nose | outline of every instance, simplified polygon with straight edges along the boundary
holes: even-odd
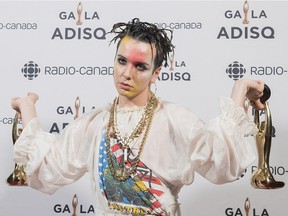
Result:
[[[127,66],[123,68],[122,76],[126,78],[128,80],[132,79],[131,78],[131,73],[132,67],[127,65]]]

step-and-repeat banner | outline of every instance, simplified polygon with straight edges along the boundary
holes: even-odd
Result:
[[[95,202],[89,174],[78,181],[62,188],[52,195],[47,195],[25,186],[11,185],[15,166],[13,159],[13,140],[17,134],[12,134],[12,129],[21,130],[21,121],[15,124],[14,117],[15,113],[10,104],[11,96],[24,96],[31,91],[40,94],[40,99],[37,103],[37,110],[44,129],[57,135],[74,117],[113,100],[116,95],[113,82],[113,60],[115,52],[115,44],[109,44],[111,36],[106,34],[115,22],[126,22],[136,17],[144,21],[151,22],[162,28],[172,29],[174,33],[174,42],[176,46],[175,59],[172,70],[164,68],[157,82],[157,96],[187,106],[197,115],[206,121],[219,114],[218,97],[229,96],[234,81],[238,79],[260,79],[265,81],[271,89],[270,107],[273,121],[273,130],[270,154],[270,171],[276,180],[286,183],[284,187],[277,189],[254,189],[250,183],[252,173],[257,167],[257,159],[238,180],[224,185],[215,185],[197,175],[193,184],[182,189],[179,197],[183,216],[205,216],[209,215],[224,216],[282,216],[288,213],[287,197],[288,177],[288,130],[287,101],[288,63],[287,59],[288,41],[288,30],[286,22],[288,18],[288,2],[284,1],[0,1],[0,68],[1,72],[0,95],[0,134],[1,138],[0,165],[0,215],[19,215],[28,216],[51,215],[55,216],[78,215],[93,215]],[[249,138],[257,154],[256,144],[253,137]],[[253,118],[255,111],[249,110],[249,115]],[[260,118],[265,117],[265,112],[260,112]],[[17,173],[19,179],[22,173],[20,168]],[[75,104],[80,105],[79,110],[75,109]]]

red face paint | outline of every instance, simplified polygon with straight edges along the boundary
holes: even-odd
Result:
[[[126,37],[122,39],[122,40],[118,48],[114,64],[114,82],[117,90],[119,94],[119,105],[122,97],[122,101],[133,101],[134,104],[142,105],[146,104],[149,92],[149,84],[154,77],[153,70],[154,66],[153,64],[154,60],[152,54],[155,53],[155,47],[147,43],[134,39],[130,37]]]

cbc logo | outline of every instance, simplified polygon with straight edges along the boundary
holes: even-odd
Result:
[[[227,75],[228,73],[229,78],[232,78],[233,80],[237,80],[242,78],[246,72],[246,70],[242,64],[237,61],[235,61],[231,64],[229,64],[227,69],[226,70]]]
[[[22,71],[23,74],[25,78],[29,79],[27,80],[32,80],[37,77],[40,72],[40,67],[39,69],[38,64],[34,63],[33,61],[29,61],[29,62],[25,64],[21,71]]]

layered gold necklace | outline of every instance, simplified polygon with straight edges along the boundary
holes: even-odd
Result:
[[[119,181],[124,181],[129,178],[131,174],[135,173],[137,166],[140,160],[140,156],[143,149],[144,144],[146,141],[151,124],[154,112],[158,105],[159,101],[151,91],[149,97],[143,113],[140,120],[132,131],[130,135],[126,136],[122,136],[116,126],[116,114],[118,98],[115,98],[111,107],[110,112],[110,116],[107,128],[106,139],[106,148],[108,160],[109,168],[112,175]],[[112,138],[117,139],[123,151],[123,155],[122,155],[124,163],[120,166],[115,167],[112,160],[112,156],[110,140]],[[129,145],[134,140],[140,136],[145,129],[144,135],[140,144],[139,150],[133,163],[129,168],[124,165],[128,163],[128,157],[131,151]]]

